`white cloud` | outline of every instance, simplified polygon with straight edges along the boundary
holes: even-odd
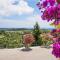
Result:
[[[5,16],[6,16],[16,13],[20,15],[23,14],[27,13],[25,14],[28,14],[33,13],[34,9],[35,8],[30,7],[27,2],[28,1],[20,0],[19,3],[16,5],[14,5],[13,2],[17,1],[15,0],[0,0],[0,15]]]
[[[26,27],[30,28],[33,27],[33,23],[32,25],[33,22],[29,20],[17,20],[19,21],[15,20],[7,20],[3,19],[5,20],[0,20],[0,28],[21,28]],[[32,23],[31,24],[31,22],[32,22]]]
[[[17,5],[13,4],[18,0],[0,0],[0,16],[10,16],[11,14],[15,14],[16,13],[20,15],[23,14],[30,14],[34,12],[34,8],[30,7],[27,2],[26,0],[20,0]],[[25,27],[33,27],[36,22],[36,20],[39,24],[41,28],[53,28],[49,25],[50,24],[45,21],[43,21],[39,15],[33,15],[35,16],[30,16],[25,19],[23,17],[24,20],[19,19],[21,20],[14,20],[10,19],[12,20],[8,19],[2,19],[4,18],[0,19],[0,28],[12,28]]]
[[[41,28],[52,28],[54,27],[50,26],[48,22],[42,20],[40,16],[38,15],[33,16],[27,17],[27,19],[21,20],[7,20],[3,19],[5,20],[0,20],[0,29],[1,27],[6,28],[14,28],[23,27],[21,28],[25,27],[29,27],[27,28],[33,27],[36,22],[38,22]]]
[[[41,28],[53,28],[55,27],[50,25],[51,21],[50,22],[44,21],[42,19],[40,15],[35,15],[26,19],[30,21],[30,24],[34,25],[37,21],[39,25]]]

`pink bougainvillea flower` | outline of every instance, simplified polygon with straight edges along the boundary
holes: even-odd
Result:
[[[57,32],[60,32],[60,29],[57,29]]]
[[[50,19],[50,17],[47,10],[45,10],[42,16],[42,19],[46,20],[46,18],[48,22]]]
[[[36,5],[40,8],[39,9],[43,8],[48,7],[49,2],[50,4],[50,6],[54,6],[55,2],[55,0],[46,0],[44,1],[43,2],[43,3],[38,2]]]
[[[55,7],[50,7],[48,8],[43,12],[42,19],[49,21],[54,19],[55,17],[55,13],[54,15],[55,11]]]
[[[50,5],[53,6],[55,4],[55,0],[49,0]]]
[[[56,0],[46,0],[47,2],[52,1],[56,2]]]
[[[51,6],[52,4],[52,7],[55,3],[56,1],[59,5],[60,4],[60,0],[45,0],[50,3]]]
[[[58,25],[59,23],[59,21],[54,21],[54,25]]]
[[[41,9],[41,5],[39,1],[36,5],[37,5],[39,9]]]
[[[60,29],[54,29],[50,32],[53,33],[60,32]]]
[[[49,0],[45,0],[48,1],[49,3]]]
[[[55,7],[50,7],[49,9],[48,7],[48,12],[50,16],[51,19],[54,19],[55,14],[54,16],[55,11]]]
[[[49,3],[46,1],[44,1],[42,5],[44,9],[47,5]]]
[[[57,6],[57,18],[60,18],[60,4],[58,5]]]
[[[54,33],[58,30],[54,29],[50,32],[53,33]]]
[[[59,33],[60,31],[60,29],[54,29],[50,32],[53,33]]]
[[[55,4],[56,0],[46,0],[46,2],[50,3],[51,7],[52,6]]]
[[[60,0],[46,0],[41,3],[39,2],[37,5],[39,8],[40,9],[44,8],[44,11],[41,13],[43,13],[41,17],[42,17],[43,20],[47,20],[48,22],[54,20],[53,23],[55,25],[56,25],[60,24]],[[57,4],[56,5],[56,3],[57,3]]]

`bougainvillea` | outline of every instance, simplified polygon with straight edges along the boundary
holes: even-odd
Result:
[[[52,24],[56,26],[58,26],[60,23],[60,0],[43,0],[45,1],[42,0],[41,0],[41,1],[37,3],[37,5],[40,11],[43,10],[42,15],[43,16],[41,16],[43,20],[47,20],[49,23],[49,21],[53,21],[53,23]],[[42,4],[41,2],[42,1]]]
[[[50,32],[53,33],[60,33],[60,29],[54,29]]]
[[[53,29],[50,33],[53,37],[52,36],[52,40],[60,35],[60,29]]]

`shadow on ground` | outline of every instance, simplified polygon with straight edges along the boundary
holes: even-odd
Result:
[[[20,50],[26,52],[32,51],[32,49],[31,48],[25,49],[27,48],[24,48]]]

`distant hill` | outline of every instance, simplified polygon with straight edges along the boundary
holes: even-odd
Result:
[[[2,30],[7,31],[11,31],[22,30],[31,30],[33,29],[25,28],[0,28],[0,32]]]
[[[0,28],[0,32],[1,30],[8,31],[12,31],[23,30],[32,30],[34,28]],[[54,28],[45,28],[47,29],[43,28],[41,29],[44,30],[52,30]]]

